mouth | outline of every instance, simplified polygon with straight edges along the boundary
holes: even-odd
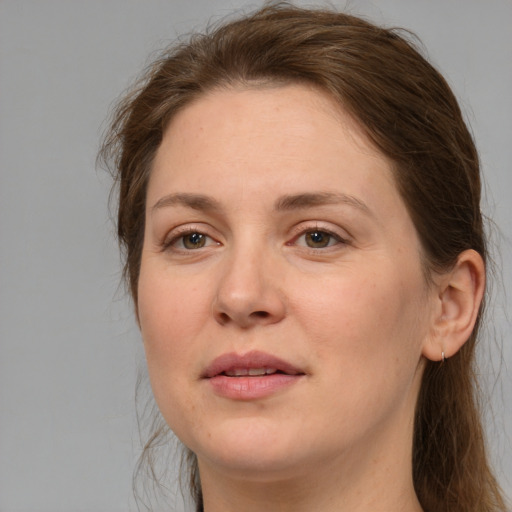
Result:
[[[237,368],[235,369],[226,371],[221,374],[229,377],[243,377],[241,376],[257,377],[279,373],[285,373],[280,371],[275,368]]]
[[[251,400],[264,398],[290,387],[293,383],[298,383],[306,374],[303,370],[286,361],[266,353],[257,351],[253,351],[243,355],[232,353],[225,354],[217,358],[207,367],[202,376],[210,385],[216,395],[235,400]]]
[[[228,377],[262,377],[270,375],[281,374],[293,376],[304,375],[305,373],[290,363],[281,359],[266,353],[258,351],[252,351],[242,355],[231,353],[222,355],[214,360],[205,370],[202,375],[202,378],[211,378],[222,375]]]

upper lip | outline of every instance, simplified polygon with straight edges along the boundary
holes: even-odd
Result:
[[[218,357],[211,362],[204,371],[202,375],[203,378],[211,378],[223,373],[243,369],[259,369],[263,368],[274,369],[282,373],[293,375],[303,375],[304,372],[290,363],[270,354],[259,351],[252,351],[242,355],[235,353],[227,353]]]

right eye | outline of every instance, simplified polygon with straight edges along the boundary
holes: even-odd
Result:
[[[169,241],[165,243],[165,249],[169,248],[186,251],[195,250],[214,245],[218,245],[218,242],[217,242],[207,235],[198,231],[190,231],[174,237]]]
[[[206,243],[207,239],[206,235],[197,232],[193,232],[183,236],[179,239],[184,248],[189,249],[196,249],[204,247]]]

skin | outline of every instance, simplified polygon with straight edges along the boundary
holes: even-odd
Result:
[[[450,289],[450,299],[457,294],[446,282],[427,287],[420,259],[421,249],[417,233],[394,183],[390,164],[364,137],[356,122],[324,93],[302,85],[292,86],[212,91],[181,111],[169,124],[154,162],[147,193],[146,229],[140,270],[138,314],[153,392],[163,416],[180,439],[198,456],[206,512],[238,510],[421,511],[412,484],[411,453],[414,410],[423,368],[424,354],[440,360],[442,348],[448,357],[457,348],[440,346],[434,333],[447,332],[445,312],[461,311],[444,307],[440,290]],[[290,362],[306,374],[295,383],[259,400],[235,400],[216,395],[202,373],[217,356],[232,352],[242,354],[258,349]],[[215,209],[202,200],[189,204],[168,198],[174,194],[198,194],[215,202]],[[309,204],[303,194],[333,194],[327,203]],[[462,271],[460,280],[478,290],[473,274]],[[319,232],[324,247],[311,247],[311,232]],[[291,207],[283,208],[283,197],[297,195]],[[196,244],[190,233],[204,234],[204,245]]]

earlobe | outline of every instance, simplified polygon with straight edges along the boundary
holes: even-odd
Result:
[[[438,293],[437,302],[433,316],[431,334],[424,344],[422,353],[426,358],[436,361],[440,361],[454,356],[469,338],[473,330],[481,304],[485,288],[485,266],[481,255],[473,250],[466,250],[460,254],[453,269],[440,277],[437,286]]]

